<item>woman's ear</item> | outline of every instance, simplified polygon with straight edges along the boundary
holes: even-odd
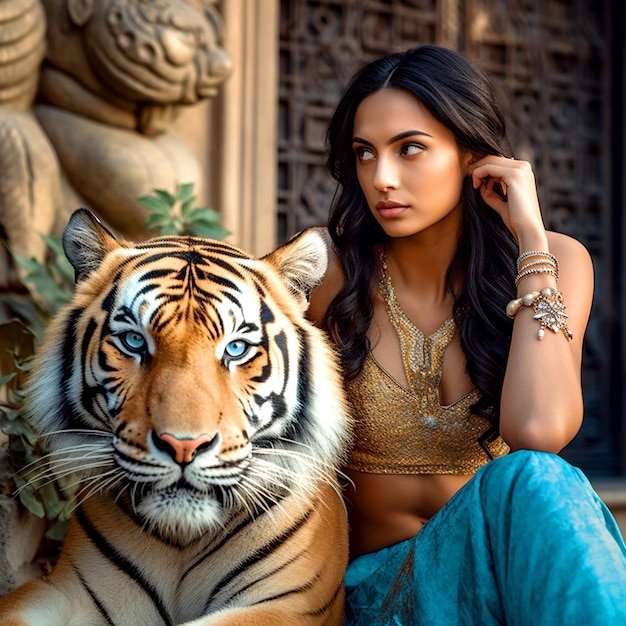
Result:
[[[471,166],[479,160],[480,160],[481,156],[470,152],[466,152],[468,153],[463,154],[461,160],[463,171],[464,176],[470,176],[472,168]]]

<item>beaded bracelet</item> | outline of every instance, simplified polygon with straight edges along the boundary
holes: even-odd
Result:
[[[517,271],[520,272],[520,264],[524,259],[535,256],[539,256],[544,257],[552,261],[558,274],[558,261],[556,257],[549,252],[532,250],[520,254],[517,260]]]
[[[529,268],[535,266],[544,265],[548,265],[552,267],[558,272],[557,265],[551,259],[545,258],[546,259],[541,259],[534,261],[529,262],[522,265],[518,263],[518,272]]]
[[[546,328],[548,328],[557,334],[561,330],[568,340],[573,340],[573,335],[568,326],[567,320],[568,316],[562,295],[557,289],[546,287],[539,292],[535,291],[510,301],[507,305],[506,310],[507,315],[512,318],[518,313],[522,306],[532,306],[535,314],[533,318],[539,321],[540,327],[536,337],[540,340],[544,337]]]
[[[542,274],[540,273],[551,274],[556,279],[554,280],[558,280],[558,273],[556,269],[552,267],[548,266],[543,266],[539,267],[533,267],[519,272],[515,278],[516,287],[523,278],[532,274]]]
[[[556,274],[557,279],[558,281],[559,271],[558,264],[548,258],[528,262],[522,265],[518,264],[518,274],[525,270],[532,268],[530,267],[545,266],[549,266],[553,268]]]

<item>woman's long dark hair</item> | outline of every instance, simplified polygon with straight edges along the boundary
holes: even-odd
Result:
[[[365,97],[383,88],[399,88],[411,92],[439,122],[451,130],[462,153],[478,156],[497,155],[512,156],[506,135],[504,119],[498,107],[490,79],[468,60],[456,52],[435,45],[424,45],[377,60],[363,68],[352,80],[341,99],[332,118],[327,132],[328,166],[338,185],[330,211],[329,230],[345,272],[345,284],[328,309],[325,322],[329,333],[341,352],[346,378],[353,378],[359,373],[370,347],[366,336],[373,314],[371,295],[377,263],[376,244],[388,240],[387,236],[371,214],[357,180],[355,156],[352,147],[353,125],[357,108]],[[459,247],[447,273],[447,287],[454,300],[453,313],[459,330],[461,345],[466,358],[468,375],[482,395],[474,410],[497,424],[504,375],[510,346],[512,322],[505,314],[506,303],[515,296],[514,278],[517,243],[498,214],[485,204],[468,175],[462,187],[462,235]]]

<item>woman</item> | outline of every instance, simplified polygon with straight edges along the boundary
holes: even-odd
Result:
[[[338,105],[328,130],[329,167],[339,186],[330,215],[331,263],[323,283],[312,294],[309,317],[328,330],[342,355],[348,395],[356,418],[355,442],[346,472],[351,482],[346,494],[351,526],[351,561],[346,576],[348,624],[626,624],[626,549],[614,521],[581,473],[556,455],[580,430],[583,408],[580,376],[583,338],[592,302],[593,270],[587,250],[574,239],[544,229],[531,165],[513,158],[490,81],[462,55],[429,44],[377,60],[357,73]]]

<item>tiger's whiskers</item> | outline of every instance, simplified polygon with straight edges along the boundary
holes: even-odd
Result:
[[[123,473],[120,472],[119,468],[114,468],[98,476],[90,477],[87,483],[82,485],[80,489],[76,493],[74,497],[74,503],[68,511],[72,512],[94,495],[106,491],[108,487],[123,482],[124,478]],[[107,480],[101,483],[101,479],[108,476]],[[79,481],[79,483],[85,481]]]

